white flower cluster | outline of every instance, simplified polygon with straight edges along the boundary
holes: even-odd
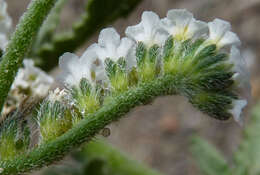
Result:
[[[34,66],[34,62],[31,60],[27,60],[27,59],[23,61],[24,67],[25,68],[21,68],[18,72],[17,76],[12,86],[12,90],[19,89],[30,89],[32,94],[30,95],[35,95],[39,97],[43,97],[47,95],[51,85],[54,81],[52,77],[48,76],[48,75],[38,68]],[[4,0],[0,0],[0,49],[4,50],[8,42],[8,35],[11,29],[12,25],[12,20],[8,14],[7,11],[7,4]]]
[[[7,12],[7,5],[5,1],[4,0],[0,0],[0,49],[5,50],[6,47],[8,42],[8,34],[10,31],[12,25],[12,21],[10,17]]]
[[[127,37],[120,39],[120,37],[114,28],[108,28],[101,31],[98,41],[98,43],[91,45],[85,52],[81,58],[79,58],[75,55],[70,53],[65,53],[60,59],[60,66],[63,72],[63,79],[67,86],[78,85],[81,78],[85,78],[94,83],[100,80],[107,81],[107,76],[104,69],[105,65],[105,59],[109,57],[109,58],[116,62],[119,58],[124,57],[127,63],[128,68],[136,67],[137,65],[135,54],[136,44],[141,41],[146,47],[150,47],[156,44],[160,47],[162,47],[169,36],[172,36],[177,39],[183,41],[188,39],[195,40],[199,38],[205,39],[204,45],[216,44],[218,50],[222,50],[229,53],[230,56],[229,61],[234,64],[233,71],[236,72],[233,78],[236,82],[239,89],[243,91],[241,98],[242,99],[234,100],[233,104],[234,108],[230,111],[233,115],[235,120],[241,121],[240,115],[242,110],[247,103],[247,100],[250,93],[249,74],[246,68],[245,62],[240,53],[238,47],[240,45],[240,41],[236,34],[232,32],[230,23],[220,19],[216,19],[212,22],[206,23],[195,19],[191,13],[183,9],[169,10],[166,17],[161,20],[155,12],[145,12],[143,13],[141,22],[137,25],[128,27],[125,32]]]
[[[18,90],[16,89],[23,91],[29,90],[29,93],[31,93],[26,95],[28,95],[40,97],[44,97],[47,95],[50,88],[54,81],[55,80],[40,69],[34,66],[34,64],[33,60],[25,59],[23,63],[24,65],[24,67],[19,69],[18,73],[12,86],[11,90]]]
[[[43,98],[47,96],[50,89],[54,82],[54,79],[50,76],[48,75],[40,69],[34,66],[34,64],[33,60],[25,59],[23,63],[24,67],[19,69],[19,70],[12,86],[7,98],[7,101],[3,109],[2,114],[6,115],[11,111],[15,109],[21,105],[27,98],[27,97],[31,97],[35,98],[36,101]],[[51,94],[58,94],[57,89],[56,91]],[[54,98],[54,95],[51,95],[51,98]],[[59,98],[58,96],[57,99]]]

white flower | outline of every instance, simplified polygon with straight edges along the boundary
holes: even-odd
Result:
[[[4,0],[0,0],[0,33],[9,33],[11,28],[12,22],[11,18],[10,17],[7,12],[7,5],[5,1]]]
[[[89,67],[91,75],[92,80],[96,82],[99,81],[100,81],[104,82],[108,80],[107,76],[106,76],[104,67],[103,60],[99,58],[97,53],[95,49],[93,49],[94,45],[92,45],[85,51],[81,58],[84,64],[90,65],[89,66]]]
[[[55,90],[50,92],[48,96],[48,100],[52,102],[58,101],[62,101],[65,97],[67,94],[66,90],[64,89],[61,90],[60,88],[56,88]]]
[[[126,29],[126,32],[125,32],[128,37],[131,38],[137,42],[142,42],[149,46],[151,46],[155,44],[158,44],[159,46],[163,45],[165,41],[167,38],[167,32],[164,31],[161,26],[161,22],[159,17],[156,13],[152,12],[147,12],[147,11],[142,14],[142,19],[140,23],[134,26],[131,26]]]
[[[65,53],[60,57],[59,64],[59,65],[62,70],[62,72],[61,77],[65,84],[70,86],[71,85],[79,85],[80,82],[82,78],[87,78],[85,79],[91,80],[90,65],[84,63],[82,59],[78,59],[80,58],[76,55],[71,53]]]
[[[242,57],[238,48],[234,46],[232,46],[229,60],[234,66],[233,67],[233,71],[236,73],[233,75],[233,79],[235,80],[237,88],[240,92],[239,93],[242,97],[248,100],[250,99],[251,95],[250,76],[250,74],[245,61],[243,57]]]
[[[238,121],[241,125],[243,122],[242,111],[245,106],[247,105],[247,101],[250,99],[251,95],[250,79],[250,75],[246,65],[246,63],[244,59],[241,55],[239,49],[234,46],[232,46],[230,55],[229,62],[233,64],[233,70],[235,73],[232,78],[234,79],[236,87],[237,90],[239,95],[240,95],[239,100],[234,100],[232,104],[233,105],[233,109],[231,110],[230,111],[236,121]]]
[[[59,66],[62,70],[62,73],[60,77],[64,82],[67,86],[78,86],[82,78],[86,78],[91,84],[93,84],[97,81],[106,79],[105,78],[103,64],[102,66],[101,61],[93,50],[92,48],[88,48],[82,56],[80,59],[77,55],[70,53],[66,53],[64,54],[60,57]]]
[[[135,59],[131,53],[133,50],[134,42],[128,38],[125,37],[120,40],[120,36],[116,31],[114,28],[107,28],[102,30],[99,36],[98,43],[99,44],[93,44],[89,49],[96,53],[98,57],[102,62],[104,64],[105,59],[108,58],[112,59],[115,63],[119,58],[123,57],[126,59],[128,67],[130,68],[135,65]]]
[[[53,78],[48,75],[44,72],[38,68],[34,66],[34,62],[31,60],[24,60],[23,65],[24,63],[24,68],[19,69],[17,76],[12,86],[12,90],[19,89],[30,89],[30,90],[32,94],[30,95],[35,95],[41,97],[43,97],[47,95],[49,90],[51,86],[54,81]]]
[[[208,32],[208,30],[207,23],[194,19],[193,14],[184,9],[174,9],[168,11],[167,16],[166,18],[162,19],[162,27],[171,35],[182,40],[190,39],[191,38],[195,37],[199,37]]]
[[[220,19],[216,19],[212,22],[210,22],[208,23],[209,29],[209,35],[208,42],[216,44],[218,48],[222,48],[222,47],[235,45],[236,46],[240,45],[240,41],[237,35],[234,33],[229,30],[231,30],[231,26],[229,22]]]
[[[233,107],[230,111],[230,112],[233,116],[234,120],[238,122],[241,125],[243,125],[244,120],[243,117],[242,111],[245,106],[247,105],[247,101],[245,100],[234,100],[232,103]]]
[[[8,39],[7,39],[6,35],[0,33],[0,50],[3,50],[4,51],[8,43]]]

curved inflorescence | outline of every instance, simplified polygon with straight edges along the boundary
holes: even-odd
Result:
[[[249,74],[244,60],[241,56],[239,49],[240,41],[236,34],[231,31],[231,27],[229,23],[220,19],[207,23],[195,19],[191,13],[183,9],[179,10],[169,10],[166,17],[162,19],[153,12],[144,12],[140,23],[125,30],[126,37],[121,38],[114,28],[107,28],[102,30],[99,36],[98,42],[89,47],[80,58],[76,54],[66,53],[60,57],[59,67],[63,70],[59,77],[64,85],[64,89],[56,89],[38,106],[34,120],[28,122],[37,123],[39,142],[35,144],[30,143],[31,136],[34,130],[15,130],[11,133],[0,131],[0,140],[11,144],[0,144],[0,150],[7,150],[7,152],[0,152],[0,168],[3,167],[3,174],[28,172],[32,169],[41,167],[61,158],[70,150],[89,140],[108,124],[119,119],[133,107],[148,103],[156,97],[162,95],[172,95],[179,94],[185,96],[196,108],[214,118],[221,120],[227,120],[232,117],[239,122],[243,122],[242,109],[246,106],[250,93]],[[22,135],[26,135],[26,142],[21,142],[18,138]],[[21,150],[26,153],[26,157],[19,157]],[[4,122],[1,127],[5,128],[11,122]]]
[[[231,31],[231,27],[228,22],[218,19],[208,23],[196,20],[191,13],[185,10],[170,10],[166,18],[160,19],[157,14],[150,12],[144,12],[142,16],[142,21],[137,25],[126,28],[126,37],[121,39],[118,33],[112,28],[107,28],[101,31],[99,38],[98,43],[91,45],[79,59],[76,55],[65,53],[60,59],[60,67],[64,73],[61,76],[67,88],[75,90],[81,86],[80,80],[84,79],[91,88],[101,87],[105,91],[104,95],[99,93],[100,98],[125,91],[130,88],[133,88],[140,82],[152,81],[160,76],[171,75],[179,79],[179,87],[178,93],[185,95],[195,107],[215,118],[222,120],[226,120],[233,116],[235,120],[241,121],[241,112],[247,103],[247,100],[250,96],[249,74],[244,60],[241,56],[238,48],[240,41],[236,34]]]

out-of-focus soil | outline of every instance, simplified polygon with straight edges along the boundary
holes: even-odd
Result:
[[[224,154],[229,162],[231,160],[232,152],[236,149],[240,139],[242,128],[237,125],[234,121],[224,122],[219,122],[204,115],[192,107],[185,98],[177,96],[159,98],[149,105],[132,110],[125,118],[110,126],[112,134],[109,138],[111,142],[126,152],[130,153],[133,158],[143,161],[167,175],[196,175],[200,174],[188,149],[189,145],[189,137],[194,134],[198,134],[216,145]],[[222,18],[231,22],[233,29],[238,35],[242,42],[242,50],[246,60],[248,62],[252,77],[252,101],[250,107],[260,97],[260,79],[258,79],[259,71],[258,67],[259,63],[258,58],[260,54],[260,35],[259,31],[260,25],[260,0],[158,0],[144,0],[138,8],[126,19],[120,19],[112,25],[123,35],[124,31],[127,26],[136,24],[140,21],[140,17],[143,11],[148,10],[156,11],[163,18],[169,9],[176,8],[185,8],[192,12],[199,20],[209,21],[218,18]],[[71,0],[62,15],[61,29],[67,29],[77,17],[82,8],[83,0]],[[14,23],[17,23],[18,18],[26,8],[29,0],[7,0],[9,4],[9,12],[14,19]],[[97,34],[82,48],[78,50],[79,55],[90,44],[97,41]]]

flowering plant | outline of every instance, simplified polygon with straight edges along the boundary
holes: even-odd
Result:
[[[2,55],[0,66],[0,108],[4,106],[6,100],[14,96],[12,92],[16,92],[38,97],[36,110],[28,110],[25,116],[21,117],[19,110],[14,113],[7,112],[6,116],[1,125],[0,139],[1,137],[0,152],[2,174],[21,174],[50,164],[62,158],[68,152],[85,142],[89,141],[108,124],[121,118],[134,107],[150,103],[156,97],[166,95],[174,95],[178,94],[187,97],[190,103],[199,110],[218,120],[227,120],[233,117],[238,123],[243,123],[242,110],[246,105],[250,96],[249,74],[239,50],[240,41],[236,34],[231,31],[231,27],[228,22],[218,19],[208,23],[196,20],[191,13],[185,10],[170,10],[165,18],[161,19],[155,12],[144,12],[140,23],[125,30],[126,37],[121,38],[114,28],[105,28],[100,33],[98,42],[88,47],[81,57],[68,52],[64,53],[59,60],[59,67],[62,72],[58,78],[64,87],[49,91],[54,80],[34,65],[32,61],[23,59],[31,45],[33,38],[56,1],[52,0],[34,0],[31,4],[9,42],[8,35],[4,34],[7,30],[0,31],[4,37],[1,41]],[[10,19],[5,11],[6,7],[5,1],[1,0],[4,8],[0,24],[3,28],[10,27]],[[48,23],[64,2],[59,0],[51,14],[44,23]],[[32,144],[32,137],[38,128],[37,142]],[[36,45],[46,45],[41,39],[36,41]],[[34,123],[36,128],[31,127],[28,123]],[[20,105],[22,100],[18,100],[16,107]],[[21,120],[26,122],[22,125],[18,125]],[[57,45],[55,38],[52,44]],[[45,32],[40,31],[40,37]],[[24,63],[24,67],[17,71]],[[49,95],[44,99],[45,94]],[[136,4],[128,3],[132,6]],[[52,47],[49,52],[53,51]]]

